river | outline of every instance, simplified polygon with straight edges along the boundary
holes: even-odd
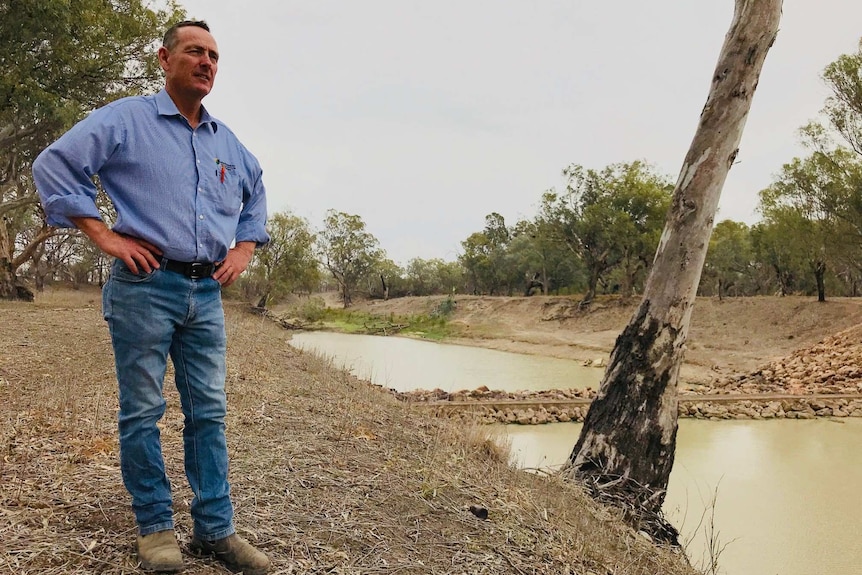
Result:
[[[577,362],[562,359],[516,354],[480,348],[442,344],[409,338],[343,334],[326,332],[302,332],[294,335],[291,341],[293,345],[331,358],[336,366],[349,368],[356,376],[399,391],[407,391],[438,388],[451,392],[467,389],[472,390],[484,385],[491,389],[508,391],[529,390],[542,390],[560,386],[567,389],[591,387],[597,388],[603,374],[601,369],[586,367]]]
[[[862,498],[857,489],[862,483],[862,420],[697,421],[681,419],[675,461],[664,511],[689,541],[688,554],[697,565],[706,551],[706,525],[713,524],[719,544],[726,546],[719,559],[720,571],[729,575],[847,575],[860,572],[862,561]],[[336,364],[353,368],[356,375],[399,390],[442,388],[448,392],[485,386],[503,390],[566,388],[597,385],[602,370],[584,368],[576,362],[396,338],[319,333],[295,334],[293,344],[332,358]],[[513,461],[522,468],[554,468],[564,462],[579,434],[580,424],[560,423],[537,426],[498,426],[511,445]]]

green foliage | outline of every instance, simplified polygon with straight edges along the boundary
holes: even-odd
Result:
[[[505,224],[503,216],[495,212],[485,216],[486,225],[482,232],[475,233],[462,242],[463,253],[459,258],[459,262],[464,269],[468,290],[474,293],[483,293],[493,295],[511,295],[516,287],[523,283],[519,273],[511,264],[508,251],[511,234]]]
[[[601,283],[626,295],[632,293],[643,280],[656,249],[669,204],[672,187],[667,178],[658,174],[647,164],[637,161],[632,163],[611,165],[600,171],[586,169],[578,165],[572,165],[563,170],[567,183],[565,192],[561,194],[551,191],[544,193],[535,225],[536,233],[565,247],[586,273],[586,300],[592,299]],[[618,271],[619,285],[609,286],[607,280],[614,270]]]
[[[439,303],[435,308],[431,315],[433,317],[441,317],[445,318],[451,315],[455,310],[456,306],[456,302],[453,296],[450,294],[447,298]]]
[[[172,1],[163,10],[155,10],[144,0],[10,0],[0,4],[0,106],[0,266],[14,269],[30,260],[28,270],[38,283],[47,275],[65,273],[62,268],[50,269],[54,263],[63,260],[42,244],[49,235],[39,210],[30,172],[31,162],[41,150],[75,122],[94,109],[118,98],[155,90],[161,77],[157,56],[160,37],[168,25],[183,18],[185,13]],[[86,278],[86,254],[75,255],[65,264],[68,272],[74,266],[77,278]]]
[[[421,314],[402,316],[391,314],[385,316],[345,309],[326,308],[321,322],[329,329],[345,333],[389,335],[397,334],[411,334],[425,339],[438,340],[457,334],[457,329],[448,322],[448,314],[433,312],[427,315]],[[452,305],[454,310],[454,300]]]
[[[11,145],[30,155],[43,147],[61,131],[93,109],[121,97],[155,90],[159,82],[160,71],[156,55],[160,37],[168,25],[184,17],[184,11],[171,2],[165,10],[152,10],[144,0],[13,0],[0,4],[0,67],[5,72],[0,78],[0,131],[4,137],[2,151]]]
[[[279,308],[278,312],[279,316],[287,318],[297,318],[312,324],[321,322],[327,317],[327,309],[325,301],[320,297],[316,296],[308,297],[303,296],[290,305]]]
[[[721,298],[733,291],[736,295],[747,293],[751,285],[751,279],[756,269],[751,241],[749,228],[746,224],[724,219],[716,225],[712,234],[702,276],[700,293],[715,293]]]
[[[518,222],[513,231],[513,238],[509,246],[510,260],[522,274],[524,281],[524,294],[530,293],[531,287],[538,289],[544,294],[574,291],[581,292],[586,288],[585,271],[581,260],[573,255],[566,245],[558,240],[555,227],[556,223],[549,218],[547,213],[540,212],[533,221],[523,220]]]
[[[326,306],[324,300],[318,297],[313,297],[302,303],[302,304],[299,308],[299,316],[304,319],[313,322],[321,321],[325,315]]]
[[[415,258],[409,261],[404,271],[404,291],[400,295],[424,296],[438,294],[448,294],[460,292],[464,283],[464,270],[459,262],[446,262],[441,259],[427,259]]]
[[[542,293],[586,289],[586,299],[592,299],[601,285],[607,290],[630,295],[642,285],[660,238],[673,187],[667,178],[658,174],[644,162],[611,165],[598,172],[574,165],[563,170],[567,181],[566,191],[561,194],[552,190],[543,194],[538,214],[533,220],[521,220],[510,230],[499,213],[492,213],[487,216],[484,230],[472,234],[462,242],[463,252],[458,261],[464,269],[468,291],[487,294],[533,293],[536,288]]]
[[[862,157],[845,148],[826,149],[822,147],[805,158],[796,158],[784,166],[774,182],[760,193],[760,209],[766,224],[778,232],[762,238],[770,256],[774,266],[780,257],[786,266],[796,266],[798,276],[808,275],[814,282],[814,288],[821,300],[825,298],[826,271],[833,266],[844,266],[847,272],[855,276],[852,262],[858,262],[862,249]],[[785,269],[778,273],[792,276],[793,272]],[[782,294],[786,287],[782,284]]]
[[[823,112],[830,124],[856,153],[862,154],[862,40],[858,49],[854,54],[841,55],[838,59],[827,66],[823,73],[823,78],[833,94],[826,100]]]
[[[436,341],[440,341],[457,334],[457,330],[454,330],[443,317],[415,316],[411,316],[409,325],[404,329],[404,333],[410,333],[425,339]]]
[[[755,259],[772,270],[780,293],[817,293],[822,300],[828,285],[851,295],[858,295],[862,274],[862,42],[856,53],[841,56],[824,68],[823,79],[831,92],[822,111],[825,123],[811,122],[800,130],[804,144],[811,151],[808,156],[794,159],[784,166],[771,185],[760,193],[760,209],[764,220],[752,229],[751,236]],[[836,144],[835,135],[850,148]]]
[[[374,298],[385,298],[402,296],[406,294],[406,282],[404,278],[404,272],[401,267],[391,260],[387,258],[382,258],[374,267],[371,273],[366,276],[365,280],[368,287],[367,292],[368,296]]]
[[[318,288],[322,276],[314,252],[315,235],[306,220],[288,212],[279,212],[270,217],[267,227],[272,241],[264,248],[257,251],[245,278],[244,291],[248,297],[253,297],[264,304],[276,304],[283,300],[288,294],[296,292],[310,293]]]
[[[368,279],[378,265],[384,260],[385,254],[379,247],[379,241],[366,230],[366,226],[360,216],[329,210],[324,221],[324,229],[318,234],[317,245],[318,253],[323,263],[338,283],[345,308],[349,307],[361,280]]]

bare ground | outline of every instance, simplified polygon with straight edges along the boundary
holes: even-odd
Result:
[[[653,547],[569,483],[513,470],[487,429],[427,417],[385,393],[287,345],[287,333],[266,320],[229,307],[228,404],[227,423],[234,499],[239,532],[273,557],[274,573],[341,574],[605,574],[678,575],[694,573],[680,557]],[[112,575],[138,572],[133,550],[135,528],[120,477],[115,426],[117,402],[108,334],[99,314],[98,293],[44,295],[34,304],[0,303],[0,573],[44,575],[98,573]],[[167,384],[168,411],[161,425],[167,469],[174,485],[177,528],[183,545],[191,537],[188,510],[191,495],[183,477],[181,447],[182,421],[175,389]],[[591,354],[608,349],[615,323],[587,317],[582,325],[596,324],[576,341],[555,338],[551,323],[534,323],[511,341],[533,350],[579,348]],[[186,557],[188,573],[211,574],[227,572],[212,561]],[[458,304],[467,322],[472,305],[477,319],[484,304]],[[488,520],[482,521],[468,510],[471,505],[488,509]],[[478,321],[468,329],[482,331],[493,328]],[[525,318],[504,319],[514,328]],[[624,308],[609,313],[626,316]]]

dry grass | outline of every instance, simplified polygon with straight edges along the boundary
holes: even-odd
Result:
[[[496,573],[529,574],[694,574],[680,557],[657,549],[626,528],[608,511],[594,505],[572,484],[511,469],[506,452],[486,429],[428,417],[403,406],[386,393],[286,344],[287,334],[266,320],[229,308],[228,427],[232,482],[238,530],[273,557],[275,573],[341,574]],[[31,304],[0,304],[0,573],[89,574],[137,573],[133,547],[135,527],[119,471],[115,425],[117,404],[109,339],[98,310],[98,293],[63,295],[57,293]],[[175,390],[166,383],[169,408],[161,426],[166,464],[173,482],[178,535],[185,544],[192,530],[187,510],[191,497],[182,469],[181,437],[182,421]],[[226,573],[218,564],[186,556],[187,573]],[[469,511],[471,504],[490,511],[484,522]]]

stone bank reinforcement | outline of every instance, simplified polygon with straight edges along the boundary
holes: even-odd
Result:
[[[415,408],[431,410],[437,416],[478,420],[484,423],[497,423],[531,425],[560,422],[583,422],[594,394],[593,390],[559,390],[509,393],[480,389],[449,394],[440,390],[429,392],[395,393],[399,398]],[[723,420],[810,419],[820,417],[842,418],[851,417],[862,417],[862,393],[841,393],[810,395],[769,393],[765,394],[684,394],[679,397],[679,417],[716,421]]]

